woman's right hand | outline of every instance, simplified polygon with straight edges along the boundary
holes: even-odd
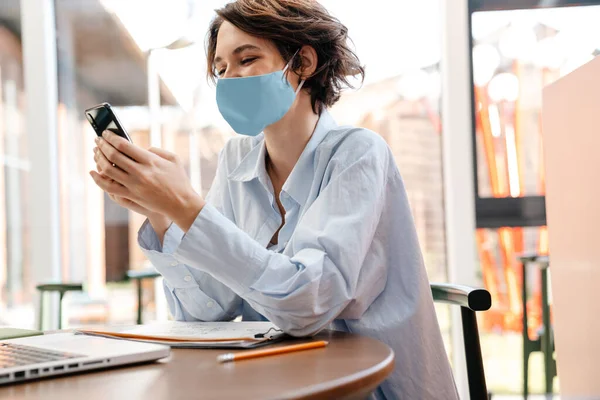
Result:
[[[154,213],[140,205],[126,198],[119,196],[109,194],[109,197],[116,203],[123,207],[149,218]]]
[[[170,226],[172,221],[163,215],[152,211],[129,199],[119,196],[109,194],[109,197],[116,203],[125,208],[147,217],[161,243],[163,242],[164,235]],[[97,163],[97,153],[98,149],[94,148],[94,159]],[[102,169],[97,165],[98,173],[102,174]]]

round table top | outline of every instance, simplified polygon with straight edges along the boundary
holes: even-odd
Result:
[[[183,398],[216,399],[242,398],[251,399],[301,399],[364,398],[376,388],[393,370],[395,354],[386,344],[371,338],[342,332],[324,331],[312,338],[289,341],[271,345],[272,347],[314,340],[328,340],[330,345],[323,348],[220,364],[216,360],[217,355],[230,351],[226,350],[173,349],[169,358],[152,363],[133,366],[128,366],[26,382],[0,387],[0,398],[15,399],[69,399],[86,400],[119,398],[128,399],[174,399]]]

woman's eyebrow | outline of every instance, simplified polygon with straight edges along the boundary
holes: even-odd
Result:
[[[240,46],[233,50],[232,54],[235,55],[247,50],[260,50],[260,47],[250,44],[244,44]],[[218,56],[216,56],[214,60],[214,63],[218,63],[218,62],[222,61],[222,57]]]

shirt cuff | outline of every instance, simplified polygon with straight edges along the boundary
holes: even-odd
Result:
[[[169,227],[165,233],[163,240],[163,245],[162,249],[163,253],[173,253],[177,248],[181,242],[184,235],[184,232],[173,222]]]
[[[164,234],[162,246],[155,231],[147,218],[138,231],[138,244],[144,249],[148,249],[166,253],[172,253],[178,246],[184,236],[184,232],[175,224],[172,222]]]
[[[138,231],[138,243],[142,249],[148,249],[158,251],[162,251],[162,246],[154,229],[150,223],[148,219],[146,219]]]
[[[194,222],[181,241],[179,246],[173,255],[179,262],[199,269],[208,273],[240,295],[251,291],[250,287],[261,275],[266,266],[264,253],[269,252],[211,205],[207,203],[200,212]]]

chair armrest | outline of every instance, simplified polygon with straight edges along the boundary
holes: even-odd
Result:
[[[491,308],[491,294],[485,289],[481,288],[477,288],[461,285],[441,283],[430,283],[431,288],[434,301],[447,303],[471,309],[473,311],[485,311]]]

